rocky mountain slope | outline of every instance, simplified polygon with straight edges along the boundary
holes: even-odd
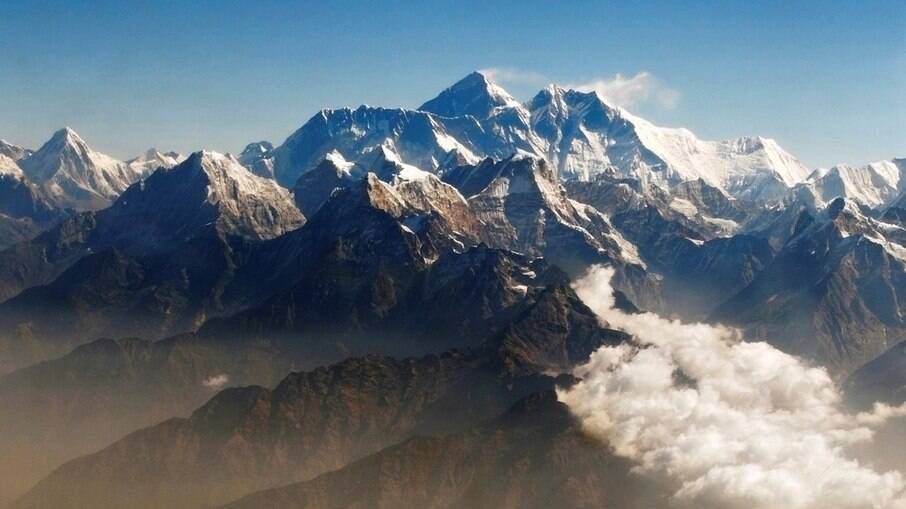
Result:
[[[0,169],[0,251],[14,244],[28,240],[67,217],[65,212],[55,205],[53,199],[45,193],[43,189],[29,182],[22,173],[3,173]],[[0,156],[0,165],[2,165],[2,156]]]
[[[90,253],[113,247],[135,255],[164,253],[180,243],[210,231],[240,236],[255,240],[274,237],[304,224],[304,218],[294,205],[289,194],[271,181],[255,177],[233,159],[213,152],[195,153],[173,170],[162,169],[132,186],[110,207],[100,211],[83,213],[69,219],[34,239],[0,252],[0,288],[0,300],[4,300],[31,286],[48,283],[77,260]]]
[[[568,508],[655,508],[668,506],[662,489],[631,473],[631,465],[624,460],[611,455],[578,429],[568,411],[550,391],[531,396],[516,403],[507,413],[492,421],[463,432],[439,437],[417,437],[363,459],[343,468],[308,481],[257,493],[222,507],[232,509],[267,507],[283,509],[325,509],[358,507],[417,508],[426,507],[451,508],[494,507],[520,509],[555,507]]]
[[[847,374],[906,338],[905,310],[901,306],[906,288],[906,254],[904,230],[865,216],[852,201],[838,197],[814,218],[800,219],[799,228],[764,271],[744,289],[721,306],[714,315],[715,319],[744,327],[753,337],[767,340],[783,349],[820,362],[839,376]]]
[[[536,391],[553,387],[554,379],[540,373],[571,368],[602,344],[616,344],[627,336],[600,328],[594,315],[574,297],[543,299],[505,330],[475,350],[399,360],[378,356],[350,359],[329,367],[290,375],[272,390],[256,387],[229,389],[220,393],[186,419],[173,419],[130,435],[105,450],[69,463],[40,483],[13,507],[118,507],[126,503],[133,507],[200,507],[223,502],[250,492],[313,477],[415,435],[455,432],[498,415],[517,400]]]

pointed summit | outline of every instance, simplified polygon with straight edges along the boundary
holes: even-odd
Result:
[[[80,143],[84,144],[84,141],[72,127],[65,126],[54,133],[50,141],[59,140],[66,140],[67,142]]]
[[[444,117],[452,117],[468,115],[481,119],[489,118],[497,108],[508,108],[520,106],[518,102],[504,89],[490,81],[486,75],[477,71],[468,75],[442,92],[438,96],[422,105],[419,110],[426,111]]]
[[[140,176],[123,162],[91,149],[83,139],[69,126],[59,130],[36,152],[21,160],[19,164],[26,176],[35,183],[44,187],[58,205],[73,208],[78,210],[97,209],[105,207]]]
[[[274,147],[269,141],[260,141],[248,144],[238,156],[239,162],[253,173],[259,176],[274,179],[273,164],[273,160],[271,156]]]
[[[191,238],[212,224],[222,232],[255,240],[272,238],[301,226],[305,219],[293,203],[289,192],[271,180],[254,175],[233,157],[209,151],[192,153],[185,161],[166,171],[159,170],[146,179],[130,187],[109,210],[112,216],[119,215],[127,223],[138,218],[148,218],[138,222],[154,230],[145,233],[148,238],[159,238],[166,235],[176,238]],[[131,230],[139,230],[138,226],[132,225]]]

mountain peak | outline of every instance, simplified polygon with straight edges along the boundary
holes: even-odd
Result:
[[[270,142],[266,141],[261,141],[257,142],[249,143],[243,150],[240,154],[240,159],[244,156],[257,156],[266,154],[273,150],[273,146]]]
[[[452,117],[469,115],[481,119],[489,118],[497,108],[508,108],[520,106],[518,102],[507,92],[501,87],[489,80],[487,76],[479,71],[474,71],[442,92],[438,96],[422,105],[417,109],[446,117]]]
[[[54,133],[50,140],[37,151],[22,159],[19,165],[28,178],[37,184],[44,186],[58,204],[80,210],[104,208],[117,196],[140,176],[122,162],[91,149],[83,139],[70,127],[64,127]]]
[[[126,190],[109,210],[126,218],[161,216],[169,229],[167,235],[180,238],[189,236],[184,232],[200,232],[213,223],[220,230],[254,240],[271,239],[304,224],[304,217],[294,205],[290,193],[272,180],[254,175],[233,156],[211,151],[199,151],[191,154],[185,161],[166,171],[158,171]]]
[[[51,138],[50,143],[73,145],[83,146],[87,146],[86,142],[81,138],[75,130],[68,126],[66,126],[56,131]]]

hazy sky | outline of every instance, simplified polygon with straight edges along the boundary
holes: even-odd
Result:
[[[202,148],[238,152],[247,142],[265,139],[279,143],[321,108],[363,104],[414,107],[474,69],[491,69],[502,85],[523,101],[548,82],[596,87],[633,112],[662,125],[688,127],[706,140],[756,134],[772,137],[811,166],[906,156],[906,2],[652,2],[639,7],[626,2],[396,2],[380,5],[376,2],[173,1],[167,2],[0,0],[0,138],[37,148],[58,126],[72,125],[94,148],[125,159],[153,146],[186,152]]]

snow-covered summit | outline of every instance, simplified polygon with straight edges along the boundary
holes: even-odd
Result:
[[[105,207],[141,175],[123,162],[91,149],[87,144],[73,129],[67,127],[57,131],[50,140],[37,151],[19,162],[19,166],[31,181],[45,188],[58,204],[79,209],[95,209]]]
[[[270,157],[274,147],[269,141],[260,141],[248,144],[239,155],[238,159],[241,164],[257,175],[268,178],[274,178],[273,165],[273,159]]]
[[[816,170],[802,183],[797,186],[798,193],[808,192],[813,196],[818,206],[823,206],[838,197],[843,197],[870,208],[878,208],[890,205],[906,190],[906,159],[894,159],[875,162],[859,167],[843,164]]]
[[[430,112],[443,117],[454,117],[470,115],[478,119],[484,119],[492,115],[496,109],[518,107],[519,103],[505,90],[488,79],[486,75],[476,70],[450,87],[441,92],[437,97],[426,102],[417,109]]]
[[[167,152],[161,152],[155,148],[150,148],[143,154],[126,162],[130,169],[134,172],[141,178],[147,177],[159,168],[171,168],[177,165],[185,159],[185,156],[173,151]]]
[[[699,179],[733,196],[769,201],[781,200],[791,186],[805,179],[810,170],[771,139],[753,136],[724,141],[704,141],[687,129],[661,127],[608,104],[594,92],[582,92],[551,85],[522,105],[484,74],[473,72],[415,110],[360,107],[356,109],[322,110],[273,151],[276,178],[285,186],[293,186],[298,176],[316,167],[329,152],[336,151],[353,163],[380,146],[394,153],[401,162],[438,175],[460,164],[476,164],[487,156],[501,161],[520,150],[546,159],[561,180],[590,180],[602,173],[637,179],[645,185],[651,184],[669,188],[681,182]]]

